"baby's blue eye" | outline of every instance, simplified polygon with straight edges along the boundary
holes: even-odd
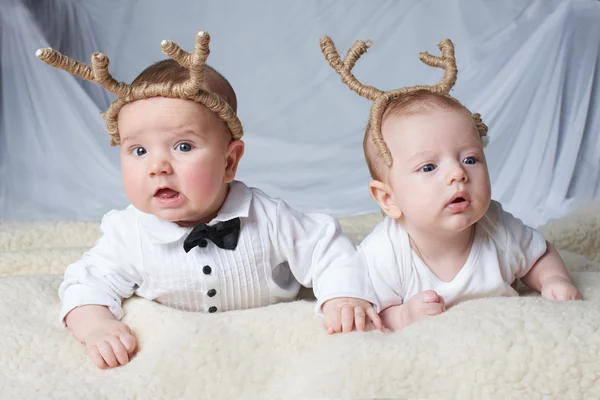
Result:
[[[185,143],[181,143],[177,146],[178,150],[184,152],[188,152],[192,150],[192,148],[191,144],[187,143],[183,142]]]
[[[132,154],[135,156],[139,157],[145,155],[147,152],[145,148],[141,147],[136,147],[132,150]]]
[[[463,160],[463,163],[469,165],[473,165],[477,163],[478,161],[476,157],[471,157],[473,156],[469,157],[468,157]]]
[[[428,164],[424,166],[420,169],[420,171],[425,172],[430,172],[436,169],[436,166],[433,164]]]

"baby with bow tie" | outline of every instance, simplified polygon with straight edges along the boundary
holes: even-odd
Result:
[[[364,330],[369,318],[378,329],[381,322],[373,306],[376,302],[367,271],[353,245],[342,233],[338,222],[324,214],[298,212],[282,201],[234,179],[244,148],[241,124],[236,116],[236,93],[224,77],[205,63],[208,53],[209,35],[199,31],[194,52],[188,54],[171,41],[162,42],[163,51],[171,58],[149,66],[130,85],[115,81],[108,72],[108,58],[100,52],[92,55],[92,67],[73,61],[51,49],[38,50],[38,57],[49,64],[101,84],[118,97],[104,115],[113,146],[119,145],[124,188],[131,205],[123,210],[114,210],[105,215],[101,224],[102,235],[94,247],[67,268],[59,292],[62,303],[61,318],[76,337],[85,344],[89,355],[98,367],[107,368],[126,364],[137,347],[136,337],[122,320],[122,300],[134,294],[178,309],[213,313],[264,306],[295,299],[301,286],[312,287],[317,298],[316,312],[323,315],[328,333]]]

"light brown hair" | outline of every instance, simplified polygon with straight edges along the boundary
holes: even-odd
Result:
[[[472,117],[471,112],[462,104],[456,99],[443,93],[437,93],[427,90],[417,90],[399,96],[390,102],[387,106],[382,118],[382,125],[387,119],[406,116],[423,114],[436,110],[450,111],[451,110],[459,112],[470,118]],[[376,180],[383,181],[389,166],[384,163],[370,135],[371,129],[370,123],[366,126],[363,144],[363,148],[368,168],[372,178]],[[485,125],[480,125],[474,120],[474,130],[478,131],[481,138],[486,133],[479,130],[484,129]]]
[[[151,65],[144,70],[133,80],[132,85],[140,85],[144,82],[151,84],[167,84],[171,82],[175,84],[179,84],[189,80],[190,76],[189,70],[183,67],[172,59],[164,59]],[[201,89],[213,92],[217,94],[237,113],[237,98],[234,89],[226,78],[216,70],[207,64],[205,64],[205,79],[202,85]]]
[[[205,65],[209,52],[210,36],[207,32],[199,31],[196,36],[195,48],[192,53],[186,52],[173,42],[166,40],[161,43],[162,51],[172,59],[151,65],[130,84],[116,81],[108,72],[109,60],[104,53],[93,53],[90,66],[69,58],[50,48],[41,49],[36,52],[38,58],[50,65],[99,84],[118,97],[104,114],[107,130],[111,138],[110,145],[120,145],[117,119],[120,109],[126,104],[133,101],[155,97],[179,98],[201,103],[223,121],[229,130],[233,139],[240,139],[243,134],[242,126],[236,114],[237,104],[233,90],[227,81],[213,69]],[[175,65],[181,66],[178,70]]]
[[[382,170],[375,161],[376,154],[386,166],[391,167],[393,160],[390,152],[382,137],[381,128],[384,118],[389,115],[388,108],[394,103],[392,112],[405,112],[428,105],[445,105],[452,108],[460,106],[466,110],[458,101],[450,96],[449,92],[456,82],[457,70],[453,43],[448,39],[442,40],[438,45],[442,56],[433,56],[426,52],[420,53],[419,57],[422,62],[430,66],[444,69],[444,76],[435,86],[420,85],[385,91],[363,84],[353,75],[351,71],[358,59],[364,54],[371,45],[371,40],[363,41],[357,40],[347,53],[345,59],[341,58],[333,42],[328,36],[324,35],[320,41],[321,50],[329,64],[340,76],[343,82],[356,93],[373,101],[370,112],[370,118],[363,145],[371,174],[375,176],[381,176]],[[482,138],[487,135],[487,126],[483,123],[479,114],[472,114],[467,110],[473,119],[479,133]],[[437,95],[430,98],[431,102],[423,101],[416,101],[408,95],[416,92],[427,92]],[[452,101],[446,102],[445,97]]]

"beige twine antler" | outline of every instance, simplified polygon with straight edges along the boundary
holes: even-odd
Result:
[[[207,32],[200,31],[196,36],[196,41],[194,51],[192,54],[186,52],[173,42],[168,40],[162,41],[161,46],[164,54],[168,56],[190,71],[190,79],[174,90],[182,90],[186,96],[192,96],[200,90],[204,82],[204,73],[206,60],[210,52],[209,47],[210,36]]]
[[[69,58],[63,55],[59,52],[50,48],[38,49],[36,55],[39,59],[56,68],[61,69],[87,80],[96,82],[100,84],[109,91],[119,97],[126,97],[131,90],[131,85],[117,81],[112,77],[108,71],[109,59],[105,54],[97,52],[93,54],[91,58],[92,68],[87,65]]]
[[[120,145],[117,120],[120,109],[129,102],[158,96],[191,100],[202,104],[208,108],[226,123],[234,139],[240,139],[243,134],[243,128],[235,112],[228,103],[216,94],[204,89],[205,83],[205,69],[206,61],[210,52],[209,48],[210,36],[207,32],[199,31],[196,36],[194,52],[190,54],[172,41],[165,40],[160,44],[164,53],[190,72],[190,78],[180,84],[166,83],[150,84],[146,82],[134,85],[116,81],[108,71],[109,59],[104,53],[94,53],[91,61],[92,67],[69,58],[50,48],[40,49],[35,53],[38,58],[50,65],[99,84],[118,97],[103,115],[111,140],[111,145]]]
[[[372,44],[371,40],[363,41],[357,40],[347,53],[346,58],[342,60],[333,42],[328,36],[324,35],[320,40],[320,47],[326,59],[332,68],[340,75],[342,80],[351,90],[368,99],[374,101],[370,113],[370,134],[380,155],[389,167],[392,163],[392,156],[382,137],[381,126],[384,112],[391,101],[405,94],[419,90],[424,90],[447,95],[456,82],[457,70],[453,44],[449,39],[445,39],[437,45],[441,51],[441,56],[434,56],[426,52],[420,53],[419,57],[422,62],[430,66],[444,69],[444,77],[434,86],[422,85],[401,88],[388,91],[383,91],[371,86],[361,84],[351,72],[356,62],[367,50]],[[472,114],[481,137],[487,133],[487,126],[482,122],[479,114]]]

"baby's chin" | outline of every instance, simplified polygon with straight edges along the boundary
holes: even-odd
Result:
[[[196,213],[193,213],[186,210],[175,208],[166,208],[154,207],[146,205],[139,205],[133,204],[137,209],[147,214],[150,214],[162,220],[177,223],[178,225],[185,226],[190,225],[192,226],[196,224],[199,219]]]
[[[479,213],[465,213],[463,214],[458,214],[450,216],[443,223],[441,228],[447,231],[459,233],[469,228],[477,223],[481,219],[482,215],[480,217]]]
[[[160,210],[153,214],[161,219],[173,222],[180,226],[185,227],[193,227],[200,223],[207,223],[211,221],[216,215],[207,215],[207,211],[193,211],[193,212],[182,210]]]

